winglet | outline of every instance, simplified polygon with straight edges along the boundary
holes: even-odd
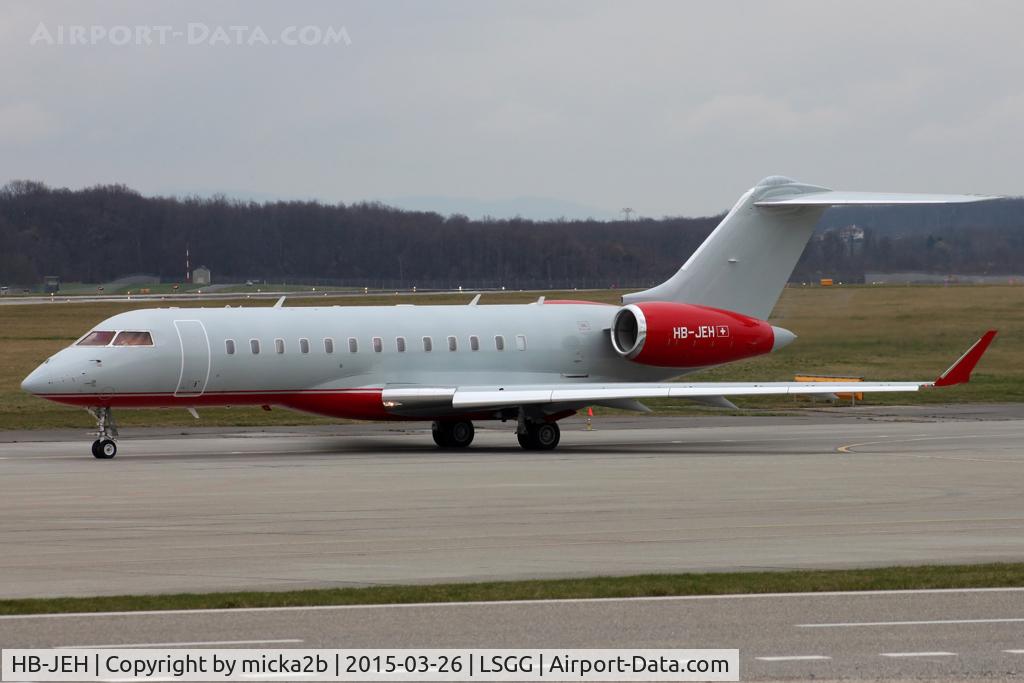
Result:
[[[934,386],[950,386],[969,382],[971,373],[980,359],[997,334],[997,330],[989,330],[976,342],[949,368],[935,380]]]

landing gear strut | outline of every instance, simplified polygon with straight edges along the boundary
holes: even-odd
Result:
[[[87,409],[97,421],[97,440],[92,443],[92,455],[98,459],[113,459],[118,451],[115,440],[118,436],[118,431],[110,407],[99,407],[94,409]]]
[[[468,420],[440,420],[433,423],[432,433],[435,443],[442,448],[464,448],[469,446],[473,440],[475,434],[475,430],[472,422]]]
[[[555,449],[560,442],[560,428],[556,422],[539,422],[523,421],[517,433],[518,440],[521,447],[527,450],[546,451]]]

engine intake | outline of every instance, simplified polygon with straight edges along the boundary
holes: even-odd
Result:
[[[626,305],[615,316],[611,331],[611,338],[612,344],[616,351],[621,356],[632,359],[642,350],[646,339],[647,327],[646,318],[641,308],[637,305]]]

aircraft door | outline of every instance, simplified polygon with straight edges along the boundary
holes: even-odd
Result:
[[[210,345],[205,328],[201,321],[195,320],[174,320],[181,347],[181,371],[175,396],[184,397],[193,397],[201,395],[204,391],[208,380],[210,369]]]
[[[576,321],[576,334],[568,336],[564,339],[563,346],[567,354],[568,366],[562,371],[562,376],[568,378],[588,378],[590,371],[587,345],[592,342],[592,327],[590,321]]]

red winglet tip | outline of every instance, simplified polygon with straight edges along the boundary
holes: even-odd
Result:
[[[978,362],[989,346],[996,335],[998,331],[993,329],[988,331],[976,342],[949,368],[936,379],[934,386],[950,386],[969,382],[971,374]]]

